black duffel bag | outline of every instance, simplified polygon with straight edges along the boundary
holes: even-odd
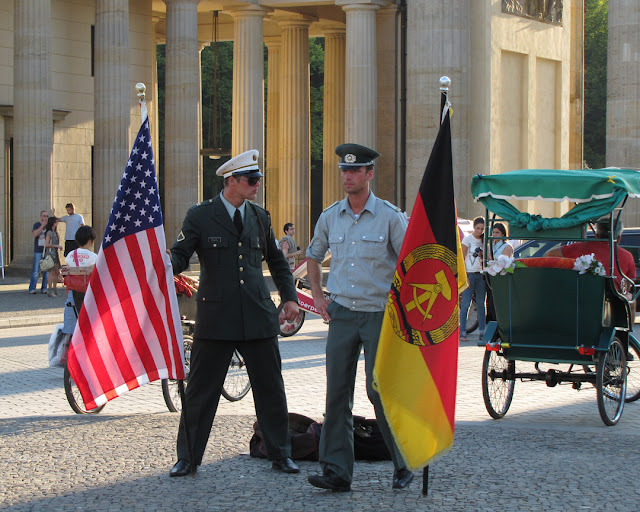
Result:
[[[318,460],[320,439],[322,424],[301,414],[289,413],[289,427],[291,438],[291,458],[295,460]],[[376,419],[367,419],[355,415],[353,419],[354,435],[354,454],[356,460],[391,460],[391,456],[378,427]],[[264,442],[262,431],[258,421],[253,424],[254,433],[250,441],[250,455],[259,458],[267,458],[266,448]]]

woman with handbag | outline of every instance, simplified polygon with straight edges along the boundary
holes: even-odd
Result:
[[[55,297],[59,296],[57,289],[57,284],[62,282],[62,278],[60,268],[59,250],[63,250],[63,246],[59,242],[59,237],[57,231],[57,226],[60,220],[56,217],[51,215],[48,219],[45,231],[45,253],[43,258],[43,262],[49,258],[53,261],[53,268],[49,269],[48,282],[48,291],[47,293],[49,297]]]
[[[68,272],[65,278],[65,286],[72,291],[74,304],[79,315],[90,277],[96,262],[97,256],[93,251],[93,247],[96,237],[96,232],[91,226],[83,225],[76,232],[75,239],[80,248],[70,251],[66,257],[66,261],[68,268]]]

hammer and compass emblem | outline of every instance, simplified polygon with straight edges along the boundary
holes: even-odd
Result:
[[[413,288],[413,301],[405,305],[406,310],[409,312],[416,308],[423,316],[423,322],[432,318],[432,314],[430,313],[437,298],[441,295],[447,300],[451,300],[451,288],[444,271],[440,270],[435,275],[436,284],[419,284],[409,283]],[[425,309],[422,308],[422,303],[429,300]]]
[[[444,246],[437,244],[425,244],[417,247],[407,255],[397,269],[393,280],[391,292],[387,308],[394,330],[399,337],[408,343],[420,346],[437,344],[449,338],[459,326],[457,291],[457,254]]]

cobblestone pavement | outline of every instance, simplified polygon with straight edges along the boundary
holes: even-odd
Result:
[[[507,510],[639,510],[640,488],[636,483],[635,467],[640,456],[639,441],[640,404],[628,404],[617,427],[605,427],[598,416],[595,390],[588,385],[579,393],[567,386],[548,388],[540,383],[516,383],[514,401],[508,414],[500,421],[491,420],[484,408],[481,391],[482,350],[469,342],[460,347],[456,435],[453,449],[432,465],[428,497],[421,495],[419,477],[408,491],[391,491],[391,462],[357,462],[351,493],[330,493],[310,487],[305,478],[320,468],[316,462],[300,462],[301,475],[285,475],[272,471],[268,462],[247,456],[254,418],[252,394],[233,404],[222,399],[204,461],[195,478],[170,479],[167,472],[175,461],[175,439],[179,416],[166,410],[159,382],[147,385],[113,401],[99,415],[83,416],[73,414],[64,396],[62,369],[47,367],[47,343],[52,327],[0,328],[0,510],[150,510],[319,511],[419,510],[450,511]],[[309,317],[298,335],[280,340],[289,410],[320,419],[325,406],[324,341],[327,326]],[[372,409],[365,395],[361,360],[354,412],[371,418]]]

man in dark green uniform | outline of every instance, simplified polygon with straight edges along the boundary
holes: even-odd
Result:
[[[257,417],[263,431],[267,452],[273,468],[288,473],[297,473],[299,469],[291,459],[287,406],[277,337],[279,326],[276,310],[262,272],[262,259],[266,261],[283,303],[283,316],[292,321],[298,313],[297,295],[288,263],[276,245],[269,216],[266,211],[250,202],[255,199],[262,174],[258,167],[258,151],[253,150],[242,153],[224,164],[216,172],[225,178],[224,191],[215,198],[189,208],[178,237],[170,252],[174,275],[188,268],[193,251],[197,252],[201,267],[200,284],[197,295],[197,311],[188,388],[185,393],[190,437],[196,467],[201,464],[230,360],[235,348],[243,355],[251,381]],[[190,473],[187,444],[182,417],[177,440],[178,461],[171,470],[170,477],[184,476]]]

